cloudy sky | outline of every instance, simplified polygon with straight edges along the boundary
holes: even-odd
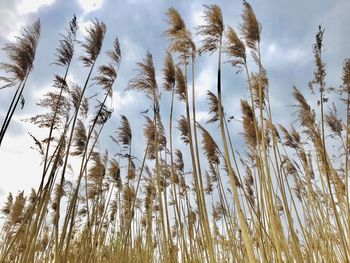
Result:
[[[203,4],[217,4],[222,8],[225,24],[230,25],[237,29],[241,20],[242,1],[238,0],[206,1],[130,0],[0,0],[0,46],[13,40],[22,27],[31,24],[39,17],[42,25],[42,33],[33,70],[24,93],[26,103],[23,110],[17,110],[0,150],[0,203],[8,192],[27,191],[32,186],[36,187],[39,181],[40,159],[38,155],[31,147],[33,143],[27,132],[44,137],[45,132],[21,121],[40,112],[40,108],[35,103],[50,89],[53,73],[60,73],[61,69],[51,65],[55,58],[54,54],[60,33],[64,33],[64,29],[75,13],[80,27],[80,40],[91,19],[98,18],[107,24],[107,32],[103,47],[104,51],[110,48],[115,37],[119,38],[123,57],[119,77],[116,84],[112,104],[115,109],[114,114],[105,131],[105,139],[119,126],[120,114],[125,114],[130,120],[134,131],[133,142],[135,154],[141,156],[143,147],[134,147],[142,144],[143,137],[140,131],[143,119],[140,112],[150,107],[142,95],[124,91],[129,81],[135,74],[135,63],[143,59],[147,51],[152,52],[157,70],[157,78],[161,84],[161,68],[167,43],[162,34],[166,29],[165,14],[167,8],[174,7],[180,12],[189,28],[193,29],[202,23]],[[327,84],[339,87],[343,60],[350,55],[350,35],[349,31],[350,17],[350,1],[346,0],[260,0],[250,1],[262,26],[262,59],[269,78],[271,101],[275,122],[286,124],[294,119],[292,106],[291,91],[294,84],[308,94],[307,83],[313,78],[313,61],[312,46],[317,29],[320,24],[325,28],[325,59],[327,66]],[[207,117],[206,90],[215,90],[216,57],[206,55],[196,60],[196,82],[198,101],[198,120],[204,124]],[[247,98],[247,92],[245,78],[238,74],[227,63],[223,70],[224,107],[227,113],[240,119],[240,98]],[[14,89],[0,90],[0,120],[1,124]],[[86,74],[86,70],[76,58],[69,76],[70,80],[79,82]],[[240,149],[243,145],[239,122],[232,122],[231,127],[236,147]],[[167,116],[169,96],[163,95],[162,112]],[[175,109],[180,114],[184,111],[184,105],[178,104]],[[4,53],[0,52],[1,63],[6,60]],[[175,142],[175,146],[180,147],[181,142]],[[215,126],[208,129],[215,133]],[[116,149],[108,149],[114,154]],[[315,102],[316,98],[308,97]],[[103,58],[98,63],[104,63]]]

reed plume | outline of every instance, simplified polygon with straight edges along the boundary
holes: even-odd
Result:
[[[120,167],[119,162],[115,159],[112,158],[110,161],[110,164],[108,170],[108,176],[111,177],[116,185],[117,188],[120,189],[122,188],[122,181]]]
[[[1,88],[5,88],[9,85],[11,86],[16,84],[16,83],[24,81],[27,76],[32,69],[38,43],[40,37],[40,33],[41,27],[40,20],[38,20],[31,26],[26,28],[22,31],[21,35],[16,37],[16,42],[7,44],[2,48],[6,53],[10,61],[9,63],[1,63],[0,68],[12,76],[6,79],[8,84]]]
[[[89,170],[88,177],[88,197],[89,199],[93,199],[98,196],[102,191],[102,186],[103,188],[102,182],[105,177],[107,169],[107,161],[108,159],[106,154],[105,153],[102,157],[99,152],[93,152],[92,154],[91,161],[92,159],[92,164]]]
[[[80,59],[86,67],[91,67],[94,63],[100,53],[102,47],[103,41],[106,31],[106,26],[103,22],[96,19],[92,21],[92,25],[86,28],[87,33],[85,37],[84,36],[84,41],[80,43],[80,44],[83,49],[85,53],[85,54],[80,57]]]
[[[242,18],[243,22],[241,25],[241,33],[248,47],[256,51],[257,51],[257,45],[259,41],[260,43],[261,26],[257,19],[253,10],[251,6],[248,2],[244,0],[243,3],[243,9]]]
[[[244,183],[245,189],[247,193],[247,197],[252,207],[255,207],[254,187],[254,178],[252,172],[252,170],[248,167],[246,167],[246,175],[244,179]]]
[[[31,27],[25,28],[19,37],[16,37],[16,43],[7,43],[3,49],[6,53],[10,61],[7,63],[0,63],[0,69],[4,70],[11,77],[1,77],[0,80],[6,83],[0,88],[5,88],[17,85],[16,91],[11,102],[0,130],[0,147],[13,115],[22,96],[29,74],[33,67],[36,51],[40,36],[41,25],[40,24],[40,20],[37,20]]]
[[[188,144],[190,140],[189,137],[189,130],[188,123],[185,117],[184,116],[180,116],[182,117],[178,120],[178,128],[181,133],[181,137],[182,141],[186,144]]]
[[[181,61],[185,64],[187,64],[189,58],[195,56],[195,51],[196,49],[194,41],[193,43],[191,32],[187,30],[185,23],[178,11],[173,7],[168,9],[166,13],[167,17],[167,22],[169,26],[168,30],[165,31],[164,34],[169,40],[170,44],[169,47],[169,51],[179,53]]]
[[[305,98],[301,93],[300,90],[295,87],[293,89],[293,96],[296,100],[298,103],[296,112],[299,120],[300,120],[301,125],[312,130],[313,130],[316,124],[316,118],[314,110],[312,109]]]
[[[131,143],[132,136],[130,124],[128,119],[123,115],[121,115],[121,125],[118,129],[118,133],[117,138],[119,142],[123,145],[129,146]]]
[[[176,81],[175,92],[178,97],[179,101],[186,101],[186,96],[187,98],[186,91],[186,81],[182,71],[180,67],[178,65],[176,68],[176,72],[175,77]]]
[[[9,215],[9,223],[13,226],[14,226],[22,221],[24,214],[23,215],[24,211],[26,202],[26,197],[24,196],[24,192],[22,191],[17,194],[11,208]]]
[[[300,141],[300,138],[297,134],[296,138],[289,133],[289,132],[284,126],[280,125],[279,126],[284,138],[284,145],[285,145],[291,148],[297,149],[299,145]],[[293,133],[296,134],[296,131]],[[294,127],[293,128],[294,130]]]
[[[4,215],[9,215],[13,204],[13,197],[12,193],[9,193],[4,204],[3,203],[3,207],[1,209],[1,213],[6,214]]]
[[[127,177],[128,180],[131,181],[136,178],[136,167],[134,161],[131,159],[130,158],[128,170]]]
[[[211,91],[207,91],[208,100],[209,108],[209,114],[212,114],[211,118],[206,122],[208,123],[213,123],[218,121],[219,119],[219,113],[218,100],[216,96]],[[223,112],[223,109],[222,110]]]
[[[155,70],[151,53],[147,52],[146,56],[142,62],[137,63],[138,69],[138,75],[130,81],[127,89],[133,90],[140,91],[144,92],[146,96],[153,100],[154,91],[158,89],[158,88],[155,76]]]
[[[202,139],[203,148],[205,155],[210,163],[217,164],[217,166],[220,162],[219,157],[220,154],[219,149],[217,145],[212,137],[208,131],[203,127],[199,124],[197,124],[200,129],[202,133],[203,141]]]
[[[316,68],[314,72],[314,78],[311,82],[311,89],[313,84],[319,84],[320,86],[320,93],[322,93],[325,91],[324,82],[326,74],[325,68],[325,64],[322,60],[323,42],[324,34],[324,30],[320,25],[317,33],[315,39],[316,37],[315,42],[313,46],[313,50]]]
[[[76,34],[78,29],[78,25],[77,20],[75,15],[74,15],[72,20],[69,22],[69,26],[66,30],[66,34],[60,34],[61,37],[58,48],[56,50],[56,61],[53,63],[60,66],[65,67],[70,65],[73,57],[74,51],[74,45],[76,38]]]
[[[177,149],[176,151],[175,149],[175,154],[176,158],[175,161],[177,169],[181,172],[184,172],[184,165],[183,156],[181,151]]]
[[[261,73],[257,74],[252,73],[250,78],[251,80],[252,93],[255,104],[255,107],[258,108],[260,107],[260,103],[264,108],[266,105],[266,103],[268,95],[268,86],[269,84],[268,79],[266,75],[266,70],[262,69]]]
[[[150,160],[155,159],[157,149],[156,146],[156,142],[154,141],[158,138],[155,138],[156,132],[156,128],[153,121],[149,118],[150,117],[145,116],[145,121],[144,134],[148,142],[149,146],[148,145],[147,155]]]
[[[164,82],[163,86],[165,91],[172,91],[175,84],[176,76],[177,73],[176,72],[174,62],[170,52],[168,52],[167,51],[166,56],[164,63],[163,72],[164,78]]]
[[[226,32],[226,38],[224,51],[227,55],[229,58],[228,62],[234,67],[236,67],[240,68],[246,64],[246,51],[245,46],[243,42],[238,36],[236,32],[233,28],[229,26]]]
[[[73,147],[75,147],[75,151],[71,153],[73,156],[82,155],[84,152],[87,142],[87,135],[86,130],[84,124],[79,118],[77,124],[75,128],[75,132],[73,140]]]
[[[208,172],[207,170],[205,174],[206,176],[206,185],[205,190],[204,188],[206,194],[210,194],[212,193],[214,189],[213,187],[212,178]]]
[[[255,132],[254,122],[256,124],[256,120],[251,107],[250,106],[245,100],[241,100],[241,105],[243,117],[243,121],[244,137],[246,141],[246,142],[250,147],[252,150],[256,148],[258,138]]]
[[[98,75],[92,79],[97,83],[97,85],[101,86],[102,88],[110,98],[113,94],[113,90],[112,88],[115,81],[118,75],[118,72],[121,60],[121,53],[119,40],[117,37],[114,42],[113,47],[112,49],[106,52],[107,56],[110,58],[111,62],[105,65],[100,66],[98,69]]]
[[[216,51],[221,43],[221,41],[224,29],[223,16],[222,18],[221,8],[217,5],[204,5],[205,10],[203,17],[206,23],[206,24],[197,27],[197,34],[203,36],[203,40],[201,42],[202,45],[198,51],[200,54],[206,52],[212,53]]]
[[[333,104],[331,109],[330,109],[329,113],[325,114],[325,121],[330,130],[336,135],[342,138],[342,135],[343,127],[341,119],[338,118],[337,114],[337,110],[334,104]]]
[[[51,128],[52,126],[52,130],[55,130],[61,128],[65,121],[68,112],[69,112],[71,105],[66,96],[67,91],[68,93],[68,85],[66,82],[66,80],[58,75],[54,75],[54,82],[53,87],[58,90],[51,91],[44,95],[44,98],[39,101],[37,105],[43,108],[48,108],[50,111],[47,113],[39,114],[35,116],[30,118],[29,121],[34,124],[41,128]]]

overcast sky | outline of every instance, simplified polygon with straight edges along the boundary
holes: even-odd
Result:
[[[0,0],[0,46],[14,39],[23,26],[32,24],[39,17],[41,21],[42,32],[33,71],[29,79],[24,95],[26,102],[23,111],[18,108],[0,150],[0,198],[1,204],[7,192],[15,192],[38,186],[40,158],[36,152],[30,148],[33,144],[28,131],[41,138],[46,134],[21,120],[37,114],[41,110],[34,104],[50,89],[53,73],[60,73],[62,69],[50,65],[55,59],[54,55],[60,33],[64,33],[64,29],[75,13],[81,30],[79,38],[91,19],[98,18],[107,24],[107,32],[103,47],[104,51],[111,47],[115,36],[119,38],[123,57],[119,77],[115,86],[113,105],[115,110],[104,134],[105,138],[119,126],[120,114],[125,114],[130,120],[134,131],[133,142],[135,154],[140,156],[144,148],[135,146],[142,145],[143,136],[140,132],[143,120],[140,112],[148,108],[149,104],[142,95],[124,91],[128,82],[135,74],[135,64],[144,58],[147,51],[152,52],[157,72],[157,78],[161,84],[161,68],[167,43],[162,34],[166,29],[165,12],[170,7],[175,7],[183,17],[189,29],[193,29],[202,23],[203,4],[217,4],[222,8],[225,24],[237,29],[241,21],[242,1],[238,0],[206,1],[120,0]],[[293,120],[291,93],[293,84],[308,94],[307,83],[313,78],[313,61],[312,46],[319,23],[325,28],[325,59],[327,66],[327,84],[339,87],[344,58],[350,57],[350,34],[349,30],[350,20],[350,0],[263,0],[251,1],[251,3],[262,26],[262,60],[269,78],[272,109],[275,122],[285,124]],[[215,91],[216,56],[205,55],[196,61],[196,82],[198,101],[198,120],[204,124],[207,117],[206,90]],[[240,119],[240,100],[248,95],[244,76],[236,75],[234,70],[227,64],[223,70],[224,107],[227,113]],[[1,124],[14,89],[0,90],[0,120]],[[86,74],[86,69],[81,67],[81,62],[75,59],[69,76],[70,80],[79,82]],[[240,124],[233,122],[231,126],[236,147],[240,149],[244,145],[240,131]],[[162,106],[163,118],[167,116],[169,97],[164,94]],[[182,113],[185,105],[177,104],[177,113]],[[6,57],[1,50],[0,57],[2,63]],[[175,146],[180,147],[181,142],[175,142]],[[215,134],[215,127],[208,127]],[[116,150],[109,149],[113,155]],[[98,63],[104,63],[103,58]]]

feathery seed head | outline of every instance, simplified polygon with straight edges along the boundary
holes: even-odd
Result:
[[[119,65],[121,61],[121,52],[119,40],[116,36],[113,46],[113,49],[107,52],[108,57],[112,60],[115,65],[119,66]]]
[[[341,134],[343,130],[342,122],[341,119],[338,118],[337,114],[337,110],[334,104],[333,105],[333,106],[328,114],[325,115],[325,119],[326,123],[332,132],[341,138]]]
[[[228,29],[226,32],[226,38],[224,52],[228,55],[229,59],[229,64],[230,62],[233,67],[237,67],[239,68],[246,63],[246,51],[245,46],[243,42],[238,36],[234,29],[232,27],[228,27]]]
[[[56,56],[57,56],[55,64],[59,65],[63,67],[70,65],[71,62],[73,57],[74,51],[74,46],[76,39],[76,34],[78,29],[78,25],[77,20],[75,15],[74,15],[72,20],[70,21],[69,26],[66,30],[67,34],[65,35],[61,35],[62,39],[60,39],[58,48],[56,50]]]
[[[258,72],[257,74],[253,73],[251,75],[251,79],[253,95],[255,104],[256,104],[258,108],[260,104],[260,91],[261,89],[261,93],[262,105],[265,106],[266,104],[266,99],[268,90],[268,86],[269,84],[268,79],[266,75],[266,72],[263,68],[261,75]]]
[[[166,54],[166,58],[165,58],[163,70],[164,78],[164,82],[163,86],[165,91],[172,91],[175,84],[175,68],[173,59],[170,53],[168,51]]]
[[[196,48],[194,42],[193,42],[191,33],[187,30],[184,22],[180,15],[176,9],[172,7],[168,9],[166,13],[167,17],[167,22],[169,26],[168,30],[165,31],[164,34],[170,41],[169,50],[171,52],[175,52],[179,53],[182,63],[186,64],[188,63],[188,59],[195,56],[195,52]]]
[[[71,153],[74,156],[79,156],[83,154],[86,146],[87,140],[87,136],[85,127],[83,122],[82,122],[79,118],[75,127],[73,142],[73,146],[75,147],[75,151]]]
[[[210,174],[209,175],[208,171],[205,172],[206,180],[206,186],[204,190],[206,194],[211,194],[213,191],[214,190],[212,180]]]
[[[178,129],[180,130],[181,134],[181,138],[185,144],[188,144],[190,140],[189,137],[189,129],[186,117],[182,115],[180,119],[178,121]]]
[[[23,214],[25,206],[26,200],[25,196],[23,191],[19,193],[18,193],[12,206],[9,216],[9,223],[10,221],[12,225],[14,225],[21,222],[23,218]]]
[[[254,192],[254,178],[251,169],[248,167],[246,167],[246,175],[244,178],[244,183],[247,194],[248,200],[253,207],[255,203]]]
[[[297,101],[298,102],[297,109],[297,114],[302,126],[309,128],[309,129],[315,126],[315,118],[316,120],[315,114],[312,110],[310,106],[307,102],[305,98],[301,93],[295,86],[293,89],[293,96]]]
[[[179,100],[181,101],[185,101],[186,99],[186,81],[182,71],[180,67],[178,66],[176,66],[176,75],[175,73],[176,81],[175,92],[178,97]]]
[[[241,25],[241,32],[245,41],[247,46],[253,50],[257,50],[257,44],[260,42],[261,26],[257,19],[253,10],[251,6],[248,2],[244,0],[243,3],[243,11],[242,18],[243,22]]]
[[[163,150],[166,146],[166,140],[164,128],[159,117],[157,119],[157,127],[155,127],[155,123],[148,117],[147,116],[145,117],[146,121],[144,130],[144,134],[148,142],[147,156],[151,160],[155,158],[156,144],[155,137],[156,133],[156,129],[157,129],[158,151]]]
[[[132,134],[130,124],[126,116],[122,115],[121,116],[121,127],[118,128],[118,133],[117,138],[120,143],[126,146],[129,146],[131,143],[132,138]]]
[[[176,157],[175,161],[177,169],[178,169],[182,174],[184,170],[184,165],[182,152],[180,150],[176,149],[175,152],[175,159]]]
[[[117,160],[113,159],[110,160],[110,165],[108,170],[108,174],[114,181],[115,182],[118,189],[121,189],[122,185],[122,182],[120,174],[120,169],[119,162]]]
[[[279,126],[281,131],[284,137],[284,145],[286,145],[287,146],[295,149],[298,148],[298,142],[296,141],[295,140],[289,132],[284,126],[280,125]]]
[[[13,197],[12,193],[9,193],[7,197],[6,203],[5,201],[3,208],[2,206],[1,213],[2,213],[6,215],[8,215],[10,213],[13,203]]]
[[[113,87],[114,82],[117,77],[117,72],[115,68],[114,68],[112,64],[105,64],[107,65],[103,65],[98,68],[98,75],[93,78],[93,79],[96,83],[98,85],[102,86],[103,90],[107,93],[109,97],[112,97],[113,91],[112,87]]]
[[[106,26],[103,22],[98,20],[99,19],[94,19],[96,20],[92,21],[92,25],[86,29],[87,31],[87,36],[84,37],[84,42],[81,43],[81,47],[83,48],[86,54],[80,57],[80,58],[83,62],[84,66],[88,67],[92,66],[100,53],[106,31]]]
[[[16,42],[6,44],[3,49],[6,53],[10,61],[9,63],[0,63],[0,68],[4,70],[5,72],[13,75],[14,76],[9,78],[3,77],[0,79],[8,83],[1,88],[4,88],[15,85],[15,83],[23,81],[32,69],[37,47],[39,41],[41,26],[39,18],[33,25],[24,29],[23,30],[20,36],[16,37]]]
[[[323,39],[324,31],[320,25],[317,33],[315,38],[315,42],[313,46],[314,57],[315,59],[315,64],[316,68],[314,74],[314,78],[312,82],[311,83],[311,90],[312,88],[312,84],[318,84],[320,87],[320,92],[324,92],[324,81],[326,74],[325,68],[325,64],[322,60]]]
[[[222,43],[222,37],[224,29],[224,26],[222,14],[220,7],[217,5],[204,5],[205,9],[204,14],[204,19],[206,24],[198,26],[198,33],[196,34],[203,36],[203,40],[201,41],[202,45],[199,51],[200,54],[206,52],[215,52],[219,47]]]
[[[127,89],[135,90],[144,92],[149,98],[153,99],[153,92],[158,90],[155,74],[155,70],[151,53],[147,52],[146,57],[142,62],[137,63],[138,69],[138,75],[130,81]]]
[[[212,114],[212,117],[206,122],[209,123],[213,123],[219,120],[219,115],[218,108],[219,110],[218,104],[218,100],[215,94],[208,90],[207,93],[208,97],[209,109],[209,114]],[[223,108],[222,106],[222,110],[223,112]]]
[[[210,163],[218,164],[220,163],[219,156],[219,149],[217,145],[212,137],[207,130],[198,123],[197,124],[197,125],[200,129],[202,133],[203,138],[202,142],[205,155]]]
[[[241,100],[241,105],[243,117],[243,122],[244,136],[247,144],[254,150],[257,144],[257,136],[255,130],[255,125],[256,121],[254,118],[253,110],[252,109],[248,102],[244,100]]]
[[[172,7],[168,9],[166,13],[168,19],[167,22],[169,26],[168,30],[164,33],[168,36],[172,36],[177,34],[178,32],[178,31],[186,29],[185,23],[178,11],[173,7]]]
[[[136,176],[136,168],[135,164],[131,158],[129,161],[129,168],[128,166],[129,170],[128,168],[127,179],[129,180],[133,180]]]

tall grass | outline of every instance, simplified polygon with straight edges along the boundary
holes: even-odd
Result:
[[[39,103],[44,112],[27,120],[48,132],[46,139],[32,136],[43,160],[40,185],[27,196],[22,191],[15,195],[10,193],[1,210],[3,221],[1,230],[0,262],[291,262],[349,262],[350,230],[349,171],[350,61],[346,59],[343,66],[342,87],[329,89],[326,84],[326,65],[323,58],[324,46],[324,29],[320,27],[315,37],[314,50],[315,71],[310,86],[320,100],[313,106],[296,86],[290,91],[295,101],[295,119],[288,128],[274,122],[270,103],[268,73],[264,67],[261,46],[263,42],[262,27],[249,3],[243,0],[242,20],[237,31],[231,26],[226,26],[220,7],[216,5],[204,6],[204,23],[195,29],[200,41],[197,45],[179,12],[171,7],[165,13],[168,29],[163,33],[169,44],[162,68],[163,78],[158,78],[153,56],[150,52],[136,66],[137,73],[130,81],[126,92],[139,91],[153,110],[144,112],[144,156],[137,156],[133,139],[141,134],[132,130],[134,121],[122,114],[120,124],[110,136],[111,142],[120,150],[112,157],[100,142],[106,132],[104,128],[113,113],[110,103],[122,60],[122,48],[117,37],[107,53],[108,61],[101,64],[100,55],[103,50],[106,25],[97,19],[92,21],[83,40],[77,41],[78,20],[74,16],[58,42],[56,64],[64,71],[54,76],[52,88]],[[7,76],[1,78],[4,88],[17,87],[2,126],[0,136],[1,144],[30,75],[40,34],[40,24],[38,20],[32,27],[26,28],[16,42],[4,46],[10,62],[0,64]],[[206,123],[198,123],[196,116],[196,61],[207,53],[217,57],[217,73],[216,92],[207,92],[209,119]],[[234,119],[227,114],[223,99],[231,93],[222,80],[222,67],[232,67],[232,73],[237,72],[246,76],[249,98],[241,98],[241,122],[243,134],[239,134],[228,125]],[[83,54],[79,60],[88,71],[84,83],[74,83],[69,78],[70,66],[79,47]],[[170,95],[169,109],[161,109],[162,93],[160,86]],[[233,138],[241,135],[246,143],[243,149],[233,144]],[[97,100],[87,97],[87,89],[93,85]],[[70,169],[77,172],[72,181],[67,180]],[[180,140],[184,145],[182,151],[173,147]],[[218,134],[211,132],[211,125],[219,128]],[[188,152],[189,160],[184,159],[183,151]],[[157,79],[163,79],[162,85],[157,84]],[[343,104],[335,103],[339,99]]]

